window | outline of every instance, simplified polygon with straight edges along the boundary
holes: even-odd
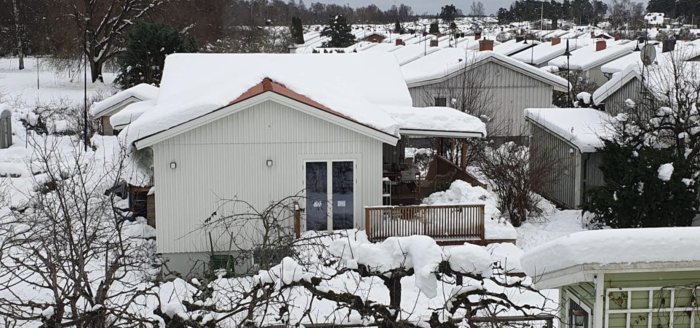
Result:
[[[435,97],[435,106],[442,107],[447,107],[447,98],[445,97]]]
[[[662,327],[691,328],[700,327],[700,313],[698,313],[697,298],[700,293],[700,286],[679,286],[677,287],[633,288],[612,288],[606,291],[606,308],[605,327]]]
[[[589,326],[588,322],[589,318],[589,313],[582,307],[576,302],[572,299],[569,299],[569,306],[568,321],[570,327],[579,328],[588,328]]]

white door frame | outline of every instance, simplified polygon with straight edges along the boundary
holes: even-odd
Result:
[[[303,196],[306,202],[306,169],[307,163],[325,162],[327,171],[327,197],[326,199],[328,208],[327,213],[327,219],[326,223],[328,228],[327,231],[332,231],[333,223],[332,219],[333,215],[333,199],[332,184],[333,180],[332,169],[332,164],[335,162],[353,162],[353,168],[353,227],[356,226],[355,222],[358,216],[357,205],[358,201],[357,197],[358,193],[357,191],[359,178],[358,179],[359,171],[357,164],[358,160],[353,158],[321,158],[317,159],[311,158],[302,159],[302,184]],[[304,230],[306,230],[306,217],[304,217],[303,223]]]

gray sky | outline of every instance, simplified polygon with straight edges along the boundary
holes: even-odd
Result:
[[[393,5],[397,5],[403,3],[411,6],[416,14],[421,14],[425,13],[434,14],[439,12],[441,7],[448,4],[453,4],[460,9],[466,14],[468,14],[472,2],[477,1],[475,0],[391,0],[303,0],[307,6],[313,2],[343,4],[347,4],[353,7],[365,6],[373,3],[383,9],[387,9]],[[486,10],[486,14],[495,14],[499,7],[509,7],[513,0],[480,0],[484,5]],[[634,2],[641,2],[646,3],[648,0],[631,0]],[[607,3],[612,2],[609,0],[603,0]]]

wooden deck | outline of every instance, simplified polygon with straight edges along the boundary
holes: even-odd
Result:
[[[369,239],[374,242],[383,240],[389,237],[417,235],[424,235],[432,237],[440,244],[461,244],[465,242],[480,244],[486,243],[484,221],[484,205],[423,205],[419,206],[393,206],[365,207],[365,229]]]

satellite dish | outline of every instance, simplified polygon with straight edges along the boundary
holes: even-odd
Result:
[[[654,61],[656,57],[656,50],[654,46],[650,44],[646,44],[642,49],[640,53],[641,60],[644,65],[646,66],[651,65]]]

